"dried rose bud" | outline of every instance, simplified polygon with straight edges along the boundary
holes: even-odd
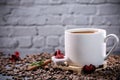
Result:
[[[57,51],[55,51],[54,56],[58,55],[57,54]]]
[[[10,60],[13,62],[20,60],[19,53],[17,50],[13,55],[12,53]]]
[[[94,65],[90,64],[89,66],[87,65],[84,66],[82,70],[83,72],[89,74],[94,72],[96,68]]]
[[[62,54],[61,51],[59,49],[55,52],[54,56],[55,54],[55,58],[59,59],[64,58],[63,52]]]
[[[17,57],[19,57],[19,53],[20,54],[17,50],[15,53],[16,58]]]

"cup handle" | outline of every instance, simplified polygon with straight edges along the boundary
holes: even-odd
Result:
[[[113,46],[107,54],[104,59],[105,61],[107,59],[111,52],[112,54],[113,51],[117,46],[119,42],[119,38],[114,34],[109,34],[109,36],[108,34],[104,40],[105,44],[107,42],[110,37],[114,37],[116,41],[116,43],[115,41]]]

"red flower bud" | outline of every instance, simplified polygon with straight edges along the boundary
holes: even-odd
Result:
[[[94,72],[96,68],[94,65],[90,64],[89,66],[87,65],[84,66],[82,70],[83,70],[83,72],[88,74]]]
[[[20,55],[18,51],[15,52],[15,53],[11,55],[11,58],[8,58],[13,62],[20,60],[19,54]]]
[[[54,56],[55,54],[55,58],[62,59],[60,58],[64,58],[63,52],[62,54],[61,51],[59,49],[55,52]]]

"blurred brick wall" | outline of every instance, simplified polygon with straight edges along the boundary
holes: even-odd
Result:
[[[102,28],[107,30],[108,34],[113,33],[119,36],[120,39],[120,0],[0,0],[0,50],[4,51],[8,53],[14,52],[15,50],[19,51],[23,53],[28,53],[47,52],[52,52],[59,48],[60,49],[64,51],[64,30],[72,28],[83,28],[91,27]],[[112,44],[113,46],[113,39],[109,41],[108,45],[110,48]],[[115,52],[119,52],[120,50],[120,43],[119,46],[115,51]]]

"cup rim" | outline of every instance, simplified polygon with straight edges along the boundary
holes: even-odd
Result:
[[[97,28],[76,28],[72,29],[69,29],[65,30],[65,33],[76,35],[92,35],[100,33],[106,33],[106,30]],[[71,32],[76,31],[89,31],[87,30],[97,31],[97,32],[90,34],[92,33],[90,33],[86,34],[88,33],[84,34],[75,34]]]

